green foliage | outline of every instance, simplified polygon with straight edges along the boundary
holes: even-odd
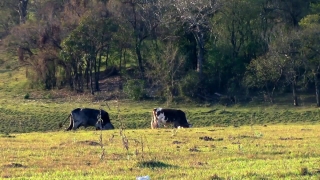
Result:
[[[29,99],[30,98],[30,94],[28,93],[26,93],[24,97],[24,99]]]
[[[138,167],[143,168],[149,168],[153,169],[158,168],[172,168],[173,166],[169,164],[168,164],[158,161],[150,160],[152,161],[139,161],[137,164]]]
[[[199,90],[199,76],[197,72],[191,71],[183,78],[182,78],[179,84],[181,95],[188,98],[194,99],[198,97],[197,94]]]
[[[123,90],[125,94],[130,98],[128,99],[136,100],[140,100],[146,97],[145,86],[145,82],[142,80],[136,79],[132,79],[134,80],[128,80],[124,85]]]

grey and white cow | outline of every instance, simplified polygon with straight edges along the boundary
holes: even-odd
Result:
[[[109,115],[106,111],[102,110],[93,109],[89,108],[77,108],[73,110],[72,110],[67,119],[70,117],[70,124],[68,128],[66,130],[68,131],[73,129],[74,130],[75,130],[82,126],[86,127],[93,126],[97,129],[95,130],[105,130],[114,129],[114,127],[111,123],[110,120]],[[102,121],[99,121],[98,115],[99,117],[100,113],[100,110],[101,112],[101,117]]]
[[[169,124],[173,124],[175,128],[188,128],[192,127],[192,125],[188,123],[185,113],[181,110],[172,109],[154,108],[152,112],[152,116],[151,127],[152,129],[161,127],[162,123],[165,126]]]

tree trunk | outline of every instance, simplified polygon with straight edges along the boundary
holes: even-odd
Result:
[[[19,0],[18,9],[19,7],[18,11],[20,19],[20,24],[24,24],[26,21],[27,10],[28,0]]]
[[[95,77],[95,87],[96,91],[100,91],[99,82],[100,77],[100,73],[101,59],[102,55],[103,54],[99,53],[99,57],[97,65],[97,69],[96,72],[97,70]]]
[[[83,68],[80,64],[78,68],[79,69],[77,75],[78,73],[77,78],[78,76],[77,82],[78,80],[78,86],[77,90],[80,92],[83,92]]]
[[[267,101],[273,104],[273,94],[274,90],[273,90],[270,92],[268,84],[266,82],[265,88],[266,86],[266,94],[264,94],[264,98],[266,102]]]
[[[296,90],[296,82],[294,82],[296,81],[292,82],[292,86],[293,98],[293,104],[294,106],[298,106],[298,102]]]
[[[121,48],[120,51],[119,64],[119,72],[121,72],[122,66],[122,62],[123,52],[123,48]]]
[[[199,73],[199,77],[200,81],[202,78],[203,70],[203,66],[204,50],[204,46],[203,33],[201,32],[193,32],[193,34],[196,40],[198,48],[197,57],[197,72]]]
[[[90,89],[92,96],[94,93],[93,83],[92,70],[92,63],[93,65],[92,60],[91,58],[89,61],[90,66],[89,64],[90,69],[89,67],[89,72],[90,76],[89,74],[90,78]]]
[[[105,61],[106,69],[107,71],[108,66],[109,54],[110,46],[107,47],[106,57]]]
[[[136,43],[136,47],[135,51],[136,49],[136,53],[138,60],[138,64],[140,71],[141,78],[144,79],[144,69],[142,61],[141,48],[141,41],[139,40],[138,39]]]
[[[126,71],[126,49],[124,49],[123,56],[123,66],[125,69]]]
[[[87,66],[86,64],[85,75],[86,85],[86,89],[89,89],[89,84],[90,78],[89,71],[90,67],[90,63],[88,59],[86,59],[86,62]]]
[[[320,86],[319,79],[319,73],[314,73],[315,88],[316,94],[316,101],[317,107],[320,107],[320,89],[319,84]]]

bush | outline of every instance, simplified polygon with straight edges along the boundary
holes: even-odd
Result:
[[[146,92],[144,88],[144,84],[145,84],[143,80],[128,80],[124,85],[123,91],[130,99],[134,100],[138,100],[142,99],[146,97]]]
[[[26,95],[25,93],[24,99],[29,99],[30,98],[30,94],[28,92]]]
[[[196,99],[197,95],[199,84],[199,80],[198,73],[196,72],[189,72],[180,82],[180,91],[182,96],[194,99],[195,97]]]

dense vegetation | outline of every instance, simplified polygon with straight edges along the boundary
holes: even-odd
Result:
[[[293,94],[293,105],[299,105],[299,94],[304,93],[315,94],[314,103],[320,105],[319,89],[320,55],[319,51],[320,39],[320,0],[204,0],[200,1],[178,0],[151,1],[117,0],[10,0],[1,0],[0,5],[0,62],[2,67],[8,70],[23,69],[28,80],[29,87],[47,89],[68,88],[77,92],[89,91],[93,94],[102,89],[99,80],[114,75],[121,75],[120,89],[133,99],[157,97],[170,101],[182,98],[197,100],[216,101],[215,92],[230,96],[233,101],[245,101],[254,94],[262,93],[266,101],[274,102],[276,95],[289,92]]]
[[[71,179],[132,179],[138,176],[148,175],[154,179],[320,179],[319,156],[319,114],[320,98],[320,0],[136,0],[0,0],[0,153],[0,178],[29,179],[61,179],[67,177]],[[103,131],[80,130],[64,132],[69,123],[66,119],[71,110],[78,107],[101,108],[109,112],[115,130]],[[155,106],[183,109],[194,128],[177,130],[170,127],[150,130],[151,111]]]

